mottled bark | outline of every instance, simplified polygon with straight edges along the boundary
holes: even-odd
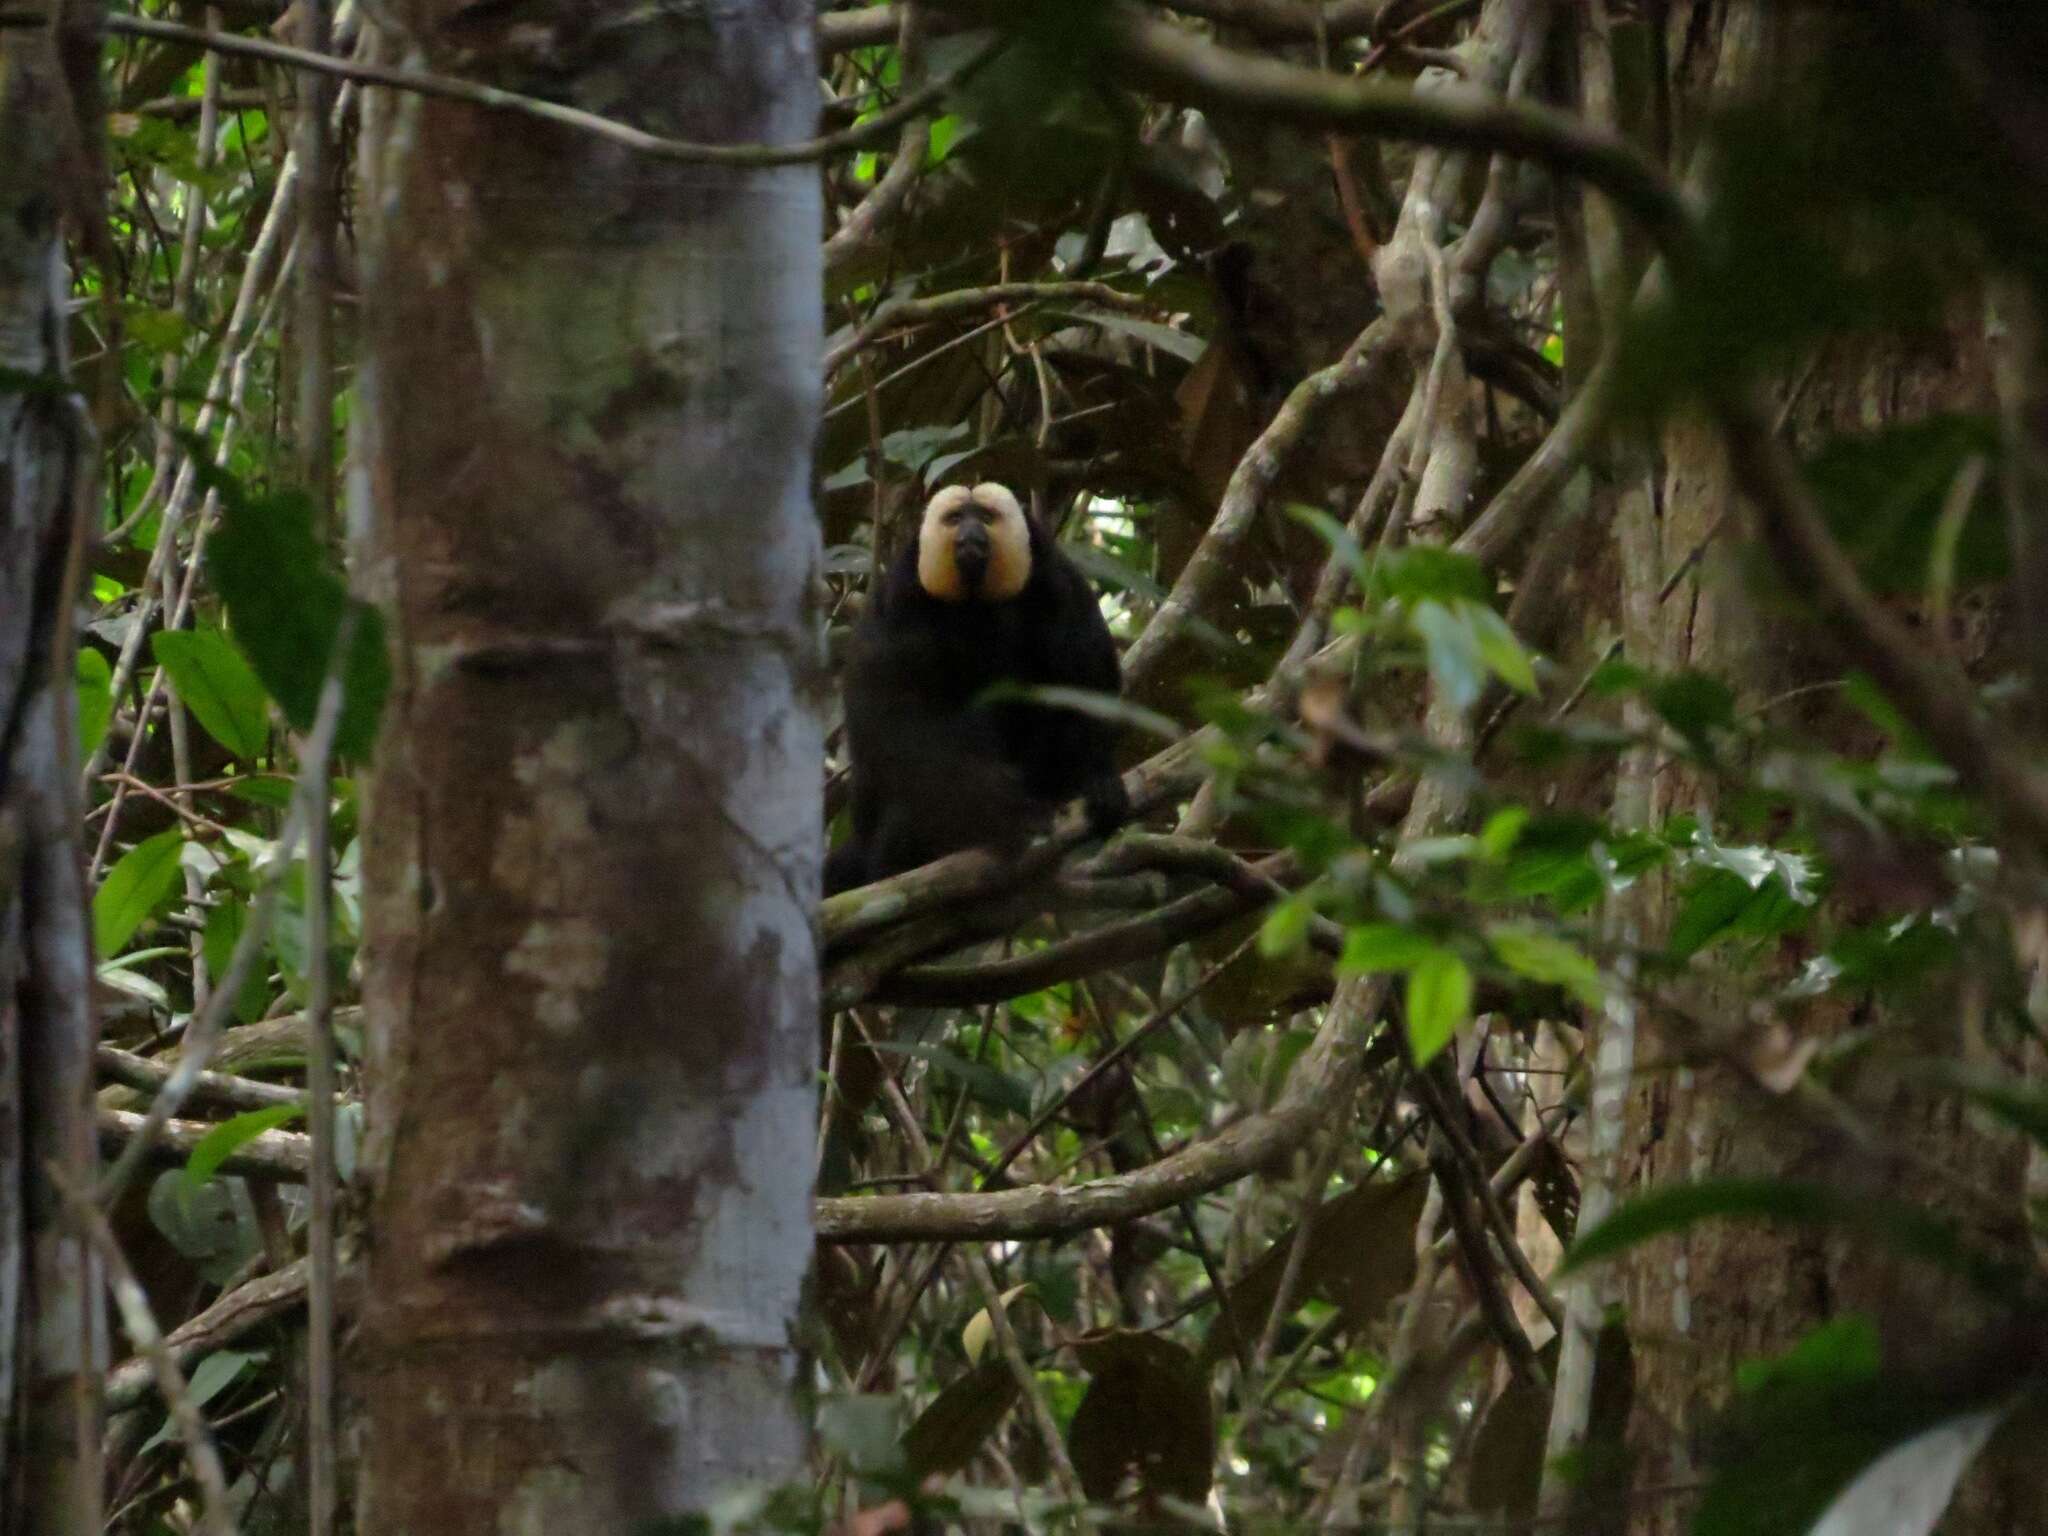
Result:
[[[813,1100],[821,733],[814,701],[816,535],[807,489],[821,341],[816,173],[665,166],[589,137],[414,99],[378,103],[366,129],[366,353],[350,490],[364,582],[392,616],[395,687],[375,766],[364,857],[373,1183],[368,1280],[358,1356],[369,1420],[360,1528],[396,1532],[610,1532],[704,1507],[740,1482],[785,1482],[802,1468],[795,1316],[811,1242],[808,1203]],[[442,0],[401,7],[416,36],[438,38],[459,15],[468,72],[550,94],[682,139],[775,142],[804,137],[814,117],[810,6],[800,0],[653,12],[546,7],[499,20]]]
[[[97,37],[92,12],[82,7],[68,17],[58,8],[0,31],[0,1533],[78,1533],[99,1531],[99,1382],[107,1357],[98,1267],[76,1232],[44,1170],[55,1165],[80,1187],[89,1186],[97,1161],[91,1104],[93,1032],[86,906],[77,843],[76,750],[68,608],[78,553],[74,523],[92,444],[83,408],[66,383],[66,272],[59,219],[94,184],[81,146],[82,104],[74,99],[75,64],[92,59]]]

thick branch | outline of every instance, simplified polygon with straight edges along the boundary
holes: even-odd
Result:
[[[911,1193],[817,1200],[813,1210],[820,1240],[843,1243],[932,1239],[1018,1239],[1058,1236],[1135,1219],[1223,1187],[1298,1146],[1326,1118],[1329,1105],[1350,1092],[1363,1069],[1365,1040],[1385,1004],[1387,978],[1375,976],[1345,982],[1330,1006],[1314,1042],[1297,1063],[1285,1093],[1272,1110],[1242,1119],[1209,1139],[1131,1173],[1071,1186],[1041,1185],[983,1193]]]
[[[304,1183],[310,1164],[310,1140],[305,1135],[277,1130],[263,1131],[228,1155],[221,1165],[221,1172]],[[144,1161],[156,1167],[182,1167],[198,1144],[215,1126],[204,1123],[171,1119],[152,1135]],[[146,1116],[102,1107],[97,1113],[102,1150],[116,1152],[126,1150],[143,1130]]]
[[[1284,887],[1246,889],[1214,888],[1193,893],[1144,916],[1109,924],[1035,951],[981,964],[936,964],[910,967],[883,981],[872,1000],[886,1004],[968,1006],[1000,1001],[1162,953],[1273,901]]]
[[[1454,81],[1442,83],[1423,96],[1406,87],[1307,68],[1224,48],[1127,3],[1104,3],[1095,37],[1107,56],[1133,80],[1169,97],[1213,111],[1237,112],[1315,129],[1371,134],[1450,148],[1507,154],[1579,177],[1612,197],[1638,219],[1668,255],[1681,251],[1691,240],[1691,222],[1673,186],[1657,165],[1635,147],[1561,112]],[[944,0],[945,8],[1001,24],[1014,13],[984,0]]]
[[[1197,617],[1207,612],[1234,572],[1237,547],[1253,526],[1267,494],[1291,455],[1330,400],[1365,386],[1384,362],[1396,353],[1388,327],[1377,321],[1360,334],[1338,361],[1308,376],[1292,390],[1271,421],[1235,467],[1214,520],[1172,590],[1124,657],[1125,688],[1134,697],[1144,698],[1162,664]]]

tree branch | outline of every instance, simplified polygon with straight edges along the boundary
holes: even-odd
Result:
[[[137,15],[116,13],[105,19],[109,32],[175,42],[340,78],[527,116],[595,135],[662,161],[761,168],[809,163],[846,150],[865,148],[883,142],[901,126],[930,110],[985,66],[1007,45],[1000,36],[981,48],[956,70],[907,95],[866,121],[835,133],[782,145],[736,145],[695,143],[662,137],[582,109],[451,76],[348,60],[260,39],[197,28]]]

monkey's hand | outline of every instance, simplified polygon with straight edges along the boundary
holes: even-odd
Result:
[[[1098,836],[1108,836],[1131,818],[1131,804],[1121,777],[1112,772],[1090,782],[1082,792],[1091,830]]]

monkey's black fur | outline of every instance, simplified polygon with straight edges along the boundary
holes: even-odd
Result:
[[[1030,578],[1013,599],[942,601],[920,585],[916,538],[894,560],[855,635],[846,683],[846,733],[852,771],[852,834],[827,860],[824,891],[828,896],[920,865],[948,853],[976,845],[1014,851],[1062,803],[1082,795],[1095,831],[1106,834],[1128,817],[1130,804],[1114,763],[1115,729],[1111,723],[1077,711],[1015,700],[981,701],[993,685],[1062,686],[1115,695],[1121,684],[1119,657],[1087,579],[1029,516]]]

